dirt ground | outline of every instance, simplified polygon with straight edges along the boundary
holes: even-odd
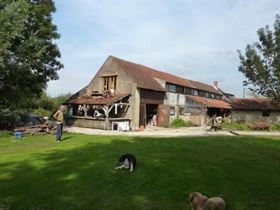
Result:
[[[143,131],[129,131],[123,132],[114,130],[110,130],[92,129],[88,128],[70,127],[66,127],[65,130],[71,133],[95,134],[98,135],[112,135],[135,136],[140,136],[163,137],[167,137],[190,136],[232,136],[237,135],[272,136],[280,136],[280,132],[257,131],[236,131],[232,132],[224,130],[212,131],[211,132],[210,127],[196,127],[178,128],[176,129],[172,128],[152,127],[148,127]]]

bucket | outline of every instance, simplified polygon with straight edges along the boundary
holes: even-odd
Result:
[[[18,139],[22,137],[22,132],[15,132],[15,138]]]

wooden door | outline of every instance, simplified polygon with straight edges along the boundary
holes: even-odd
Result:
[[[157,122],[159,126],[164,127],[168,127],[169,125],[169,107],[168,105],[160,104],[158,106],[158,111]]]
[[[139,123],[139,127],[143,126],[144,127],[145,127],[146,121],[145,117],[146,119],[146,104],[144,103],[140,103],[140,110]]]

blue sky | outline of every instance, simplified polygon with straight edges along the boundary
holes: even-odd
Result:
[[[59,71],[60,80],[48,82],[47,93],[52,96],[70,92],[74,93],[87,85],[104,62],[109,54],[123,59],[148,66],[158,70],[165,71],[188,79],[195,80],[210,84],[215,80],[219,81],[219,86],[224,90],[242,98],[243,91],[242,82],[244,78],[238,70],[239,61],[237,49],[244,50],[247,44],[252,44],[258,40],[256,31],[267,24],[272,27],[276,15],[280,10],[280,0],[211,0],[121,0],[55,0],[57,12],[52,17],[62,37],[56,41],[60,49],[62,56],[61,60],[65,67]]]

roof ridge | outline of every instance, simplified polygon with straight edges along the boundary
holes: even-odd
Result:
[[[151,68],[142,64],[136,63],[129,61],[110,55],[111,58],[120,64],[137,66],[139,71],[146,72],[144,73],[149,73],[153,80],[154,80],[159,84],[154,86],[156,86],[161,85],[153,78],[156,78],[164,80],[167,82],[183,86],[185,87],[189,87],[195,89],[202,90],[214,93],[219,94],[221,95],[220,91],[216,90],[212,85],[197,81],[185,78],[166,72]],[[138,83],[143,83],[143,81],[139,81],[136,75],[133,79]],[[197,87],[194,83],[198,84],[203,87]],[[129,70],[124,68],[125,71],[132,71],[132,69]],[[155,88],[158,89],[158,88],[159,87]]]
[[[142,71],[147,71],[147,69],[150,71],[154,70],[150,68],[141,64],[135,63],[125,60],[119,58],[114,56],[110,56],[112,59],[113,60],[117,62],[132,80],[137,83],[140,88],[146,89],[150,89],[160,91],[165,91],[165,87],[164,89],[159,82],[152,76],[144,78],[146,79],[145,81],[141,81],[141,74],[134,72],[130,69],[129,71],[128,69],[129,67],[134,66],[138,67]]]
[[[109,55],[114,59],[120,60],[120,61],[129,63],[134,65],[138,65],[149,69],[150,70],[157,72],[162,73],[175,77],[185,80],[190,81],[190,80],[176,75],[160,70],[155,69],[142,64],[129,61],[119,58],[115,56]],[[192,81],[194,81],[193,79]]]
[[[234,98],[234,100],[242,100],[246,101],[245,100],[249,101],[260,100],[264,100],[262,101],[267,100],[273,100],[271,98],[263,97],[261,98]]]

